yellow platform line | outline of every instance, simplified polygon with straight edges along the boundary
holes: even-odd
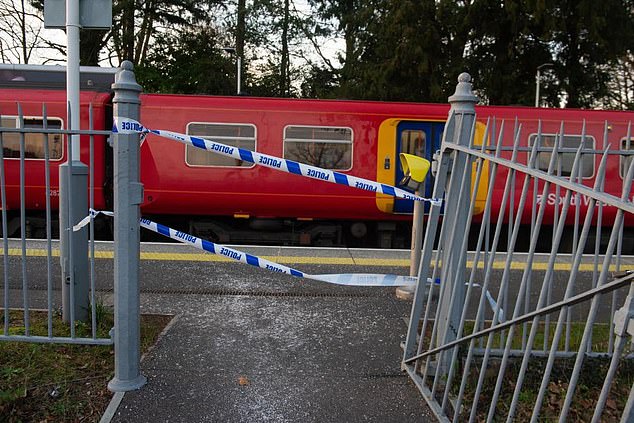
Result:
[[[259,256],[262,258],[282,264],[308,264],[364,266],[371,267],[409,267],[410,259],[354,258],[346,257],[285,256]],[[223,256],[201,253],[148,252],[140,252],[141,260],[158,261],[230,262],[234,261]],[[46,257],[47,253],[46,249],[26,249],[26,257]],[[114,259],[114,251],[95,251],[95,258],[102,259]],[[573,266],[569,263],[554,263],[554,271],[570,271]],[[532,269],[536,271],[545,271],[548,267],[546,262],[533,262]],[[579,270],[583,272],[593,272],[595,268],[592,263],[581,263]],[[523,270],[527,267],[525,262],[511,262],[511,270]],[[18,248],[10,248],[8,256],[22,256],[22,250]],[[495,261],[492,269],[499,270],[505,269],[505,261]],[[621,270],[630,269],[634,267],[632,263],[621,264]],[[52,257],[59,257],[59,249],[52,249]],[[478,262],[477,269],[484,269],[484,262]],[[616,267],[613,263],[608,270],[616,272]],[[467,261],[467,268],[473,267],[473,261]],[[601,271],[603,265],[599,264],[596,270]],[[5,252],[0,247],[0,256]]]

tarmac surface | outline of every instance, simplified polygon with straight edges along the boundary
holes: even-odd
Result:
[[[148,384],[138,391],[125,393],[112,418],[112,422],[416,422],[435,421],[416,387],[400,369],[402,352],[399,346],[407,331],[404,318],[409,317],[410,303],[395,299],[394,288],[340,287],[278,274],[234,263],[173,261],[144,259],[141,263],[142,313],[174,314],[174,319],[155,347],[142,361],[142,372],[148,379]],[[313,273],[342,272],[407,273],[403,267],[362,269],[354,265],[331,266],[299,263],[294,267]],[[274,251],[247,248],[250,252],[271,257],[276,255]],[[303,255],[315,257],[315,251],[303,250]]]

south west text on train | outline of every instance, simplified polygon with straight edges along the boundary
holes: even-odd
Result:
[[[141,146],[141,180],[145,188],[141,213],[192,234],[218,242],[301,245],[384,247],[410,247],[412,201],[320,182],[200,150],[149,134]],[[147,127],[206,137],[226,144],[397,186],[403,175],[398,153],[421,154],[431,161],[440,144],[450,105],[388,102],[157,94],[141,94],[141,123]],[[630,151],[634,148],[625,135],[634,112],[520,107],[477,106],[476,138],[481,140],[488,117],[507,124],[502,146],[512,146],[515,118],[521,126],[520,142],[525,148],[534,144],[541,123],[541,147],[551,146],[564,121],[563,147],[570,151],[562,154],[561,175],[569,175],[575,148],[584,140],[584,150],[604,150],[604,130],[612,150]],[[26,127],[67,128],[64,73],[24,66],[0,68],[0,110],[3,127],[17,127],[19,102]],[[26,134],[26,207],[28,211],[28,233],[36,238],[45,234],[44,152],[41,134]],[[112,128],[112,73],[87,74],[82,74],[80,99],[81,129],[88,129],[89,105],[93,108],[93,128],[99,131]],[[9,234],[19,233],[19,135],[6,133],[2,135],[7,193],[5,208],[9,215]],[[105,136],[94,137],[95,209],[107,210],[112,206],[112,148]],[[53,133],[49,137],[51,201],[54,210],[58,207],[59,166],[67,160],[66,141]],[[605,192],[619,197],[630,154],[611,154],[608,159]],[[585,186],[594,186],[600,155],[585,155],[581,167],[581,180]],[[484,199],[487,189],[493,189],[493,211],[499,209],[506,175],[502,169],[491,188],[482,183],[477,193]],[[565,193],[553,193],[542,199],[540,185],[537,200],[547,202],[545,222],[551,221]],[[624,252],[634,253],[634,216],[626,215]],[[81,161],[88,164],[89,136],[81,136]],[[614,220],[615,208],[605,207],[602,224],[608,226]],[[549,157],[547,153],[538,153],[538,166],[546,171]],[[432,196],[433,175],[426,179],[424,196]],[[527,163],[528,147],[518,154],[518,162]],[[581,198],[572,207],[587,208],[588,202]],[[523,223],[530,224],[531,209],[525,209]],[[42,116],[42,103],[47,105],[46,123]],[[521,186],[518,182],[515,195],[519,198]]]

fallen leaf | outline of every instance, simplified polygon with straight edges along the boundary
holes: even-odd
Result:
[[[240,386],[246,386],[250,384],[250,382],[246,376],[240,376],[238,380]]]

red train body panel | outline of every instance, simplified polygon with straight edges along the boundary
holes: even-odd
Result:
[[[259,166],[247,168],[209,168],[188,166],[185,162],[185,146],[150,134],[142,148],[142,177],[146,194],[145,212],[159,214],[181,213],[186,210],[193,214],[247,215],[260,218],[283,217],[326,219],[387,219],[393,215],[379,211],[376,205],[376,195],[368,192],[317,181]],[[352,167],[342,172],[373,180],[376,178],[378,129],[385,120],[398,116],[408,119],[420,119],[416,109],[423,111],[421,107],[408,104],[393,104],[335,101],[263,99],[259,98],[143,95],[141,115],[143,124],[150,128],[167,128],[176,132],[187,133],[187,122],[202,122],[253,124],[257,129],[257,151],[279,157],[284,157],[282,141],[284,128],[290,125],[321,127],[335,126],[351,128],[354,137]],[[440,119],[449,109],[445,106],[428,106],[427,115]]]
[[[27,126],[30,120],[37,125],[37,121],[43,121],[43,104],[46,104],[46,115],[49,126],[59,122],[60,129],[67,129],[66,91],[9,89],[0,89],[0,115],[5,125],[17,119],[19,114],[18,103]],[[3,139],[5,154],[4,162],[6,177],[7,210],[16,210],[20,208],[20,161],[17,155],[19,138],[17,134],[4,134]],[[45,210],[45,163],[43,159],[29,157],[29,150],[27,146],[27,157],[25,161],[25,205],[28,210]],[[80,99],[81,129],[88,129],[89,112],[91,103],[94,129],[101,130],[111,127],[111,93],[81,92]],[[50,163],[51,207],[58,209],[59,191],[59,167],[66,162],[68,153],[66,137],[52,135],[49,140],[52,155]],[[106,173],[105,164],[106,136],[95,136],[93,140],[95,151],[94,173],[95,177],[94,184],[95,207],[104,208],[106,203],[104,189]],[[82,163],[90,163],[90,136],[80,136],[81,147],[80,154]],[[32,139],[26,141],[27,145],[43,144],[42,135],[32,135]],[[8,150],[13,153],[13,157],[8,157]]]
[[[592,150],[602,151],[606,149],[617,150],[622,147],[628,131],[628,123],[634,119],[634,113],[630,112],[591,110],[557,109],[538,109],[526,107],[481,107],[476,109],[479,121],[486,122],[487,117],[505,120],[505,135],[503,139],[504,146],[513,146],[513,133],[516,116],[521,127],[520,145],[527,146],[529,134],[537,134],[541,122],[541,134],[559,134],[563,126],[565,136],[572,135],[581,136],[585,124],[586,143],[592,142]],[[610,154],[607,161],[604,191],[612,196],[621,197],[624,175],[622,171],[625,165],[624,157],[617,154]],[[546,200],[549,207],[546,208],[544,222],[552,222],[554,213],[560,211],[565,192],[552,187]],[[582,178],[582,183],[590,188],[595,185],[597,172],[601,158],[601,153],[585,158],[583,167],[587,175]],[[501,169],[498,173],[496,182],[494,186],[493,209],[499,211],[508,169]],[[609,225],[614,221],[616,207],[603,207],[603,225]],[[519,204],[524,174],[518,174],[514,192],[514,205]],[[581,216],[587,211],[588,198],[583,196],[579,199]],[[573,205],[567,215],[567,223],[574,224],[575,210]],[[634,227],[634,214],[625,214],[626,226]],[[518,154],[517,161],[527,164],[529,152]],[[531,216],[530,207],[529,206],[523,215],[523,223],[529,224]],[[545,154],[541,161],[544,171],[547,167],[550,154]],[[544,183],[540,183],[536,194],[541,197]],[[530,185],[527,198],[532,198],[534,186]],[[627,197],[634,202],[634,188]],[[512,158],[509,151],[501,155],[508,159]],[[569,152],[570,161],[570,165],[575,153]],[[607,144],[605,140],[606,124],[607,126]],[[597,213],[593,219],[597,221]]]
[[[141,98],[141,121],[146,127],[211,137],[271,155],[301,161],[302,154],[315,160],[312,164],[335,163],[331,167],[341,172],[393,185],[401,178],[398,152],[413,150],[430,157],[439,145],[450,105],[373,102],[143,94]],[[284,173],[260,166],[247,166],[243,163],[220,162],[186,151],[185,145],[150,134],[141,145],[141,179],[144,185],[143,214],[168,217],[200,235],[218,230],[219,226],[197,222],[212,222],[214,218],[223,217],[225,226],[235,218],[243,218],[228,226],[228,230],[239,232],[245,226],[257,227],[263,222],[292,222],[291,231],[297,230],[300,242],[305,243],[329,225],[339,226],[330,232],[331,243],[342,243],[342,232],[351,231],[355,239],[363,240],[380,232],[392,232],[408,225],[410,204],[381,195]],[[481,137],[487,119],[495,119],[495,143],[504,121],[503,147],[512,147],[516,123],[521,126],[519,144],[526,148],[540,125],[545,139],[560,132],[562,120],[569,145],[579,144],[585,121],[586,146],[595,150],[605,150],[604,133],[607,124],[607,140],[611,150],[623,149],[628,122],[634,118],[634,113],[628,112],[477,106],[477,136]],[[65,90],[0,89],[0,109],[4,126],[18,115],[17,102],[21,105],[23,116],[31,118],[34,125],[42,121],[42,102],[47,104],[48,122],[67,128]],[[109,206],[112,193],[109,186],[112,163],[111,151],[103,135],[94,139],[95,208],[103,209]],[[81,95],[81,129],[88,129],[88,104],[92,104],[94,129],[109,129],[112,117],[111,93],[83,91]],[[26,163],[26,209],[42,212],[45,203],[44,160],[28,159]],[[607,164],[605,192],[620,197],[626,156],[611,153]],[[7,211],[19,209],[19,161],[5,156],[7,187]],[[57,140],[61,149],[50,165],[52,206],[57,207],[59,165],[65,162],[67,155],[66,140]],[[601,155],[594,155],[583,162],[583,183],[591,188],[594,184]],[[499,210],[508,170],[499,168],[495,179],[493,210]],[[552,221],[558,200],[565,194],[553,189],[548,197],[545,221]],[[514,205],[519,204],[524,175],[518,173],[514,188]],[[88,136],[81,136],[81,160],[89,163]],[[602,224],[610,226],[615,214],[614,207],[605,207]],[[625,221],[630,233],[634,225],[634,216],[627,214]],[[527,163],[528,152],[522,151],[515,160]],[[531,211],[527,209],[523,215],[524,224],[530,221]],[[15,155],[15,148],[7,145],[5,138],[5,152]],[[540,168],[548,164],[546,156],[538,158]],[[568,223],[573,223],[575,214],[573,208],[568,215]],[[280,230],[279,225],[263,226],[269,230]],[[587,208],[587,199],[582,197],[580,207]],[[501,156],[511,159],[511,152],[506,150]],[[220,241],[241,241],[237,239],[220,237]],[[431,179],[427,184],[427,194],[431,195]],[[527,195],[532,198],[534,188],[532,184]],[[263,238],[287,242],[285,238]],[[564,158],[562,174],[566,174]],[[628,197],[634,199],[634,189]]]

